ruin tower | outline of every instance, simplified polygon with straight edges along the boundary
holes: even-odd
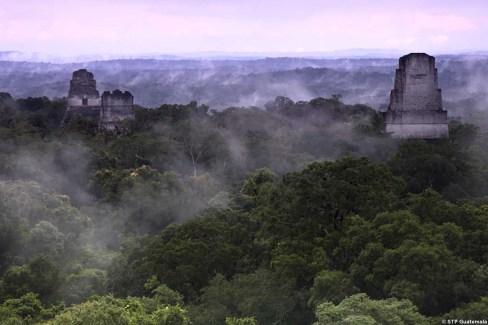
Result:
[[[101,99],[98,91],[96,88],[96,81],[94,78],[93,74],[85,69],[80,69],[80,70],[73,72],[72,80],[70,82],[70,87],[68,95],[68,106],[62,124],[69,123],[74,115],[80,115],[92,117],[98,117],[100,114]]]
[[[123,92],[117,89],[112,92],[106,91],[102,94],[101,101],[100,128],[103,128],[111,130],[115,129],[117,125],[122,121],[134,118],[133,111],[133,102],[134,98],[132,94],[128,91]]]
[[[435,67],[435,58],[424,53],[411,53],[400,58],[399,63],[399,67],[396,71],[394,87],[391,91],[389,108],[385,115],[386,132],[391,134],[394,138],[406,139],[421,138],[432,139],[448,137],[448,126],[447,111],[442,110],[442,102],[441,91],[438,87],[437,70]]]
[[[93,74],[85,69],[81,69],[74,72],[70,85],[68,96],[68,106],[61,125],[69,124],[75,115],[87,117],[92,117],[98,124],[99,129],[104,129],[113,130],[125,120],[134,118],[133,109],[134,98],[130,92],[117,90],[111,92],[105,91],[100,98],[99,92],[96,87],[96,81]]]
[[[80,70],[73,72],[72,80],[70,81],[69,98],[72,99],[96,99],[100,97],[98,90],[96,88],[96,81],[94,78],[93,74],[85,69],[80,69]]]

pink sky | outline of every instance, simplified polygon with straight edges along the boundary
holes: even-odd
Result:
[[[59,55],[102,54],[178,53],[211,51],[240,52],[306,52],[329,51],[354,48],[395,49],[436,53],[470,50],[488,50],[488,1],[420,0],[403,1],[341,0],[280,0],[236,0],[133,0],[53,0],[45,1],[23,0],[0,0],[0,51],[36,52]]]

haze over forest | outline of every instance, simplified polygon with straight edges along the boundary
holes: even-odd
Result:
[[[255,325],[260,324],[340,324],[345,320],[372,320],[379,324],[437,323],[442,319],[488,317],[487,239],[488,141],[487,87],[488,57],[479,53],[437,56],[437,66],[445,107],[451,116],[449,140],[397,142],[385,131],[380,111],[386,109],[398,58],[379,57],[323,58],[169,58],[119,59],[66,63],[0,61],[0,178],[0,321],[7,324],[185,324]],[[67,93],[72,72],[83,67],[94,73],[99,90],[127,89],[135,95],[134,120],[127,120],[114,131],[100,129],[96,118],[80,115],[61,127],[67,106]]]
[[[157,107],[164,103],[184,104],[193,100],[219,110],[231,107],[261,106],[278,96],[285,96],[295,101],[306,100],[340,94],[344,102],[349,104],[362,103],[379,110],[386,110],[397,64],[399,58],[373,58],[363,55],[346,58],[303,58],[299,57],[257,58],[250,59],[239,57],[215,58],[159,58],[103,60],[72,63],[56,63],[13,61],[0,61],[0,89],[16,98],[37,97],[61,98],[67,96],[72,71],[85,68],[94,73],[100,91],[118,89],[129,90],[134,95],[136,104],[146,107]],[[488,55],[479,54],[437,55],[437,68],[439,72],[439,85],[443,92],[444,106],[452,116],[469,116],[484,108],[488,92]],[[12,58],[12,54],[3,54],[7,58]]]
[[[244,325],[437,324],[460,320],[488,321],[488,48],[484,40],[488,32],[485,1],[421,0],[398,2],[347,0],[260,1],[186,0],[116,0],[53,1],[17,0],[0,5],[0,324],[203,325]],[[414,51],[435,55],[444,108],[450,119],[441,123],[450,137],[399,141],[386,131],[383,113],[388,107],[399,57]],[[99,114],[76,114],[101,107],[77,97],[80,109],[68,117],[70,79],[81,68],[79,88],[96,94],[89,71],[95,76],[99,93],[116,89],[132,92],[135,104],[114,129],[104,127]]]

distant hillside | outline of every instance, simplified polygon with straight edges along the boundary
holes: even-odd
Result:
[[[7,92],[16,98],[47,96],[51,98],[66,97],[72,72],[80,68],[85,68],[94,73],[100,91],[118,88],[131,91],[134,95],[137,104],[147,107],[158,107],[163,103],[187,103],[192,100],[209,105],[213,109],[221,109],[232,106],[260,106],[280,95],[288,97],[296,101],[320,97],[329,97],[333,94],[341,94],[345,103],[363,103],[382,110],[386,108],[398,60],[382,58],[321,59],[305,58],[265,58],[267,59],[217,60],[199,60],[195,59],[169,60],[144,59],[97,61],[82,63],[56,64],[48,63],[0,61],[0,91]],[[437,64],[439,71],[439,84],[443,91],[445,106],[451,111],[451,115],[461,115],[476,109],[485,109],[488,80],[488,56],[479,54],[468,56],[437,56]]]

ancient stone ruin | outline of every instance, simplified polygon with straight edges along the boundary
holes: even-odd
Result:
[[[442,104],[441,91],[438,87],[437,70],[435,67],[435,58],[424,53],[411,53],[400,58],[399,63],[399,67],[396,71],[394,87],[390,95],[390,104],[388,110],[385,114],[386,131],[396,138],[405,139],[421,138],[428,139],[432,139],[448,137],[448,126],[447,111],[442,109]]]
[[[106,129],[115,129],[118,123],[124,120],[128,119],[133,118],[133,100],[134,98],[131,93],[127,91],[123,92],[117,89],[112,92],[106,91],[102,94],[101,103],[101,109],[100,118],[101,122]]]
[[[96,87],[96,81],[94,78],[93,74],[85,69],[83,69],[73,72],[73,76],[70,82],[70,87],[68,97],[68,106],[65,117],[63,122],[68,123],[76,115],[80,115],[93,117],[97,117],[100,115],[101,103],[100,95]]]
[[[101,97],[96,87],[96,81],[92,73],[84,69],[73,72],[73,76],[70,82],[70,87],[68,97],[68,106],[62,124],[69,124],[73,117],[77,115],[92,117],[98,119],[100,129],[105,129],[114,130],[123,120],[134,118],[133,111],[133,97],[130,92],[117,90],[112,92],[105,91]]]

